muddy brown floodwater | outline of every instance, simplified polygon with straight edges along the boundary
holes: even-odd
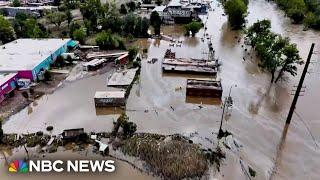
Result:
[[[227,179],[246,179],[239,162],[243,161],[257,171],[257,179],[269,179],[275,167],[275,159],[277,158],[276,172],[273,179],[319,179],[320,173],[317,169],[320,165],[320,151],[318,146],[320,137],[320,112],[318,108],[320,104],[320,67],[319,62],[313,63],[305,82],[306,89],[304,95],[299,98],[296,111],[283,143],[282,152],[278,158],[277,147],[280,141],[286,117],[292,98],[291,93],[300,76],[303,66],[299,67],[298,77],[287,77],[285,82],[270,86],[270,78],[268,74],[260,70],[256,64],[256,59],[245,53],[243,45],[242,33],[231,31],[227,24],[227,17],[222,15],[224,10],[214,1],[211,6],[216,10],[209,12],[208,16],[202,17],[208,28],[205,33],[203,29],[193,38],[185,38],[182,26],[171,26],[163,27],[164,34],[172,36],[183,41],[182,47],[170,47],[180,57],[206,58],[207,40],[203,43],[200,38],[207,32],[211,36],[216,55],[222,63],[219,75],[224,89],[223,96],[227,95],[231,86],[238,85],[231,90],[234,104],[231,114],[222,126],[232,133],[242,147],[239,151],[228,153],[226,161],[222,166],[221,172],[215,176]],[[127,113],[131,121],[137,123],[139,132],[149,132],[165,134],[180,133],[187,135],[196,133],[206,143],[215,141],[221,114],[221,107],[219,103],[211,103],[205,100],[198,99],[188,100],[185,95],[186,76],[167,74],[161,72],[161,61],[149,65],[144,58],[142,68],[140,82],[134,86],[127,103]],[[3,126],[5,132],[32,132],[45,129],[46,125],[54,125],[54,133],[60,133],[63,129],[70,128],[84,127],[87,131],[105,131],[111,130],[113,121],[118,115],[97,115],[93,102],[94,91],[105,90],[108,73],[87,78],[71,83],[67,83],[51,95],[45,96],[38,101],[36,106],[32,105],[11,117]],[[305,61],[311,44],[320,42],[320,32],[304,31],[301,25],[293,25],[275,5],[264,0],[251,0],[249,4],[248,25],[265,18],[271,20],[273,31],[289,37],[298,47],[301,56]],[[138,41],[137,45],[148,48],[148,58],[156,57],[161,59],[165,51],[169,46],[169,42],[149,39]],[[316,53],[313,57],[313,61],[320,60]],[[320,52],[320,44],[316,45],[316,51]],[[181,86],[183,90],[175,90]],[[244,56],[247,61],[242,61]]]

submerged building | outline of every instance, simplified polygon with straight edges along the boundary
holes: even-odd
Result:
[[[187,1],[177,0],[173,0],[166,5],[164,5],[156,7],[152,10],[157,12],[162,20],[165,24],[183,23],[187,23],[193,20],[196,20],[200,18],[198,18],[198,14],[206,13],[207,11],[207,4],[203,2],[197,1]]]
[[[76,42],[70,39],[19,39],[0,46],[0,73],[17,73],[17,78],[23,78],[32,80],[36,80],[41,72],[48,69],[58,56],[67,51],[68,47],[72,47],[76,46]]]

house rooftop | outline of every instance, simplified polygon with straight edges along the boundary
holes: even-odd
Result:
[[[139,68],[134,68],[136,69],[129,69],[118,72],[113,73],[113,74],[109,80],[107,84],[109,86],[129,86],[132,82],[134,79],[136,73],[138,69]]]
[[[166,6],[162,5],[161,6],[157,6],[151,11],[162,12],[165,10]]]
[[[97,99],[102,98],[125,98],[125,91],[98,91],[95,93],[95,97],[93,98],[99,98]]]
[[[19,39],[0,46],[0,72],[14,72],[24,70],[31,70],[37,66],[61,47],[68,43],[71,39]]]

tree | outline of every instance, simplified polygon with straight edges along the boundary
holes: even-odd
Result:
[[[67,17],[65,13],[61,12],[55,12],[48,14],[47,17],[49,21],[53,24],[55,24],[58,28],[59,29],[61,25],[61,23],[65,21],[66,19],[67,21]]]
[[[299,53],[297,49],[295,44],[291,44],[289,38],[284,38],[280,35],[271,32],[271,24],[269,20],[263,20],[255,23],[250,27],[248,29],[246,33],[246,44],[251,45],[255,50],[260,58],[259,66],[265,69],[270,72],[271,76],[271,83],[277,83],[281,78],[285,72],[287,72],[294,76],[297,74],[297,69],[296,65],[299,63],[300,59]]]
[[[307,13],[306,17],[305,17],[303,22],[305,27],[309,28],[310,27],[315,27],[317,24],[317,17],[313,14],[315,13],[310,12],[308,13]]]
[[[276,84],[281,77],[282,77],[284,72],[288,72],[289,73],[293,76],[296,76],[297,74],[297,69],[296,64],[300,62],[301,59],[299,55],[299,52],[295,44],[286,44],[286,45],[283,49],[283,56],[282,60],[280,64],[281,68],[279,72],[278,76],[275,81]]]
[[[156,4],[159,6],[164,2],[161,0],[156,0],[155,3]]]
[[[36,19],[32,17],[33,18],[29,18],[22,22],[21,27],[21,36],[24,38],[44,38],[48,36],[48,34],[45,28],[43,26],[41,29],[40,24],[37,23]]]
[[[159,12],[153,11],[150,16],[150,22],[154,29],[154,31],[156,35],[160,35],[160,33],[161,25],[162,21],[158,13]]]
[[[45,71],[44,74],[44,81],[47,81],[45,82],[50,81],[52,80],[52,76],[50,72],[49,71]]]
[[[15,39],[16,37],[15,32],[10,22],[4,18],[4,17],[0,15],[0,41],[2,41],[2,43],[6,43],[11,41]]]
[[[135,2],[131,1],[126,4],[129,9],[129,13],[130,12],[136,11],[135,10],[137,7]]]
[[[93,30],[94,32],[97,28],[98,24],[98,19],[99,19],[104,16],[105,11],[105,7],[103,7],[100,1],[101,0],[89,0],[85,1],[80,8],[80,10],[85,20],[87,20],[86,24],[87,24],[88,31]]]
[[[127,10],[125,5],[123,4],[121,4],[120,9],[121,10],[119,10],[121,14],[127,14]]]
[[[12,5],[14,7],[20,7],[21,5],[20,1],[18,0],[13,0]]]
[[[84,44],[84,42],[86,35],[86,31],[82,28],[78,29],[73,32],[73,39],[74,39],[80,42],[80,44]]]
[[[114,34],[112,34],[110,30],[108,31],[102,31],[102,32],[97,34],[96,38],[96,42],[98,46],[102,49],[106,50],[119,49],[123,49],[125,48],[124,44],[122,40],[118,35]]]
[[[245,18],[247,14],[247,7],[246,3],[242,0],[229,0],[225,3],[224,7],[225,11],[228,16],[228,21],[232,28],[236,29],[240,29],[242,28],[244,23],[245,23]]]
[[[81,25],[77,22],[72,22],[70,25],[69,29],[69,33],[72,38],[73,38],[73,33],[76,29],[77,30],[81,28]]]
[[[126,137],[130,137],[135,133],[137,129],[137,125],[135,123],[131,122],[128,122],[124,123],[124,124],[122,128],[123,128],[123,132]]]
[[[70,10],[67,10],[65,14],[66,14],[66,18],[68,22],[68,26],[69,28],[71,23],[73,19],[73,18],[72,14]]]
[[[135,47],[130,47],[128,51],[128,57],[130,62],[132,62],[135,58],[138,52],[138,49]]]
[[[193,37],[194,37],[197,32],[199,32],[199,31],[203,26],[201,22],[198,22],[194,21],[186,25],[185,26],[186,34],[189,35],[190,31]]]
[[[64,57],[60,55],[58,56],[57,57],[54,62],[54,66],[59,67],[63,67],[65,64]]]
[[[127,34],[133,34],[134,32],[133,33],[135,26],[136,22],[136,18],[133,14],[129,14],[124,18],[123,31]]]

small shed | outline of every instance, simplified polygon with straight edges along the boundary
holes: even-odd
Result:
[[[221,82],[219,81],[208,79],[188,79],[187,82],[186,94],[189,96],[195,96],[210,97],[221,98],[223,90],[222,87]]]
[[[125,106],[126,102],[125,93],[125,91],[97,91],[95,94],[94,98],[95,106],[98,107],[106,107],[121,106]]]
[[[64,140],[76,140],[80,138],[85,132],[84,133],[84,128],[78,128],[74,129],[67,129],[63,131],[62,136]]]

